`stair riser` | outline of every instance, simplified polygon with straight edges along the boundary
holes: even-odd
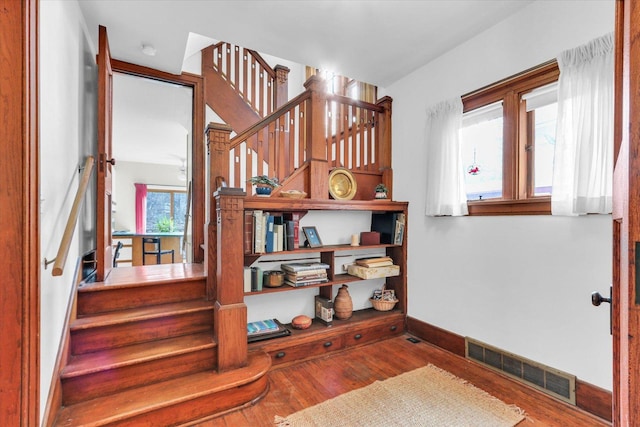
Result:
[[[120,368],[64,379],[62,383],[63,391],[63,405],[68,405],[125,390],[130,388],[154,383],[199,372],[213,370],[216,365],[217,353],[214,347],[209,348],[155,360],[138,363]]]
[[[268,382],[266,374],[251,383],[223,391],[159,408],[153,411],[149,411],[134,417],[100,425],[126,427],[150,427],[178,425],[192,421],[206,419],[212,416],[259,399],[268,391]]]
[[[98,291],[80,291],[78,295],[77,309],[79,316],[83,316],[124,309],[143,307],[160,304],[185,301],[206,298],[206,282],[202,280],[179,283],[169,283],[161,285],[130,287],[110,289],[105,287]]]
[[[76,330],[71,331],[71,354],[76,355],[145,342],[201,332],[211,331],[213,327],[213,315],[211,310],[204,310],[184,314],[168,315],[164,317],[106,326]]]

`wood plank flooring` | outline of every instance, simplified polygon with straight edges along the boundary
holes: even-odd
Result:
[[[254,404],[198,424],[199,427],[249,427],[272,426],[276,415],[285,416],[338,395],[431,363],[456,375],[510,404],[515,404],[525,411],[528,417],[518,426],[557,426],[568,427],[609,426],[610,423],[550,397],[465,359],[424,342],[414,344],[406,340],[407,334],[391,339],[271,370],[268,375],[270,388],[266,396]]]

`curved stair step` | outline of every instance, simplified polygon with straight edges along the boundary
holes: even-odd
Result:
[[[202,419],[243,405],[258,399],[266,393],[268,387],[267,374],[271,364],[271,357],[263,351],[249,351],[247,366],[222,373],[212,372],[204,372],[144,386],[64,407],[59,413],[55,426],[73,427],[86,426],[94,427],[115,424],[119,426],[168,426]]]

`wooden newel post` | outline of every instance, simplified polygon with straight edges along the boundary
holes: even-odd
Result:
[[[220,181],[219,176],[228,181],[229,167],[229,152],[231,128],[229,125],[217,123],[210,123],[205,130],[206,138],[208,160],[207,175],[207,201],[209,204],[209,216],[206,220],[204,232],[205,240],[205,273],[207,276],[207,296],[209,300],[214,300],[215,296],[216,278],[216,221],[215,217],[216,207],[215,199],[212,196],[218,187],[217,182]]]
[[[275,96],[274,105],[274,110],[278,109],[283,105],[288,102],[288,77],[290,70],[288,67],[281,65],[277,65],[274,67],[275,75],[275,88],[274,92]]]
[[[243,245],[237,242],[243,242],[244,198],[247,194],[239,188],[220,188],[214,195],[216,203],[216,250],[217,254],[216,265],[216,279],[214,315],[214,336],[218,345],[218,371],[224,371],[241,367],[246,365],[248,348],[247,337],[247,310],[244,300],[243,273],[244,261]]]
[[[229,163],[230,141],[230,134],[232,130],[230,125],[219,123],[209,123],[205,131],[207,139],[207,152],[209,156],[209,188],[212,194],[217,190],[216,181],[216,177],[222,177],[225,181],[229,182]]]
[[[315,75],[309,78],[304,84],[305,88],[311,92],[311,96],[308,102],[307,114],[306,117],[308,153],[309,153],[310,179],[310,193],[309,197],[312,199],[328,199],[328,173],[327,150],[327,143],[325,133],[325,119],[326,97],[324,89],[324,80]]]
[[[376,127],[376,141],[378,141],[378,148],[379,152],[378,159],[380,159],[380,170],[382,173],[382,183],[389,189],[388,197],[393,199],[393,187],[392,152],[392,97],[385,96],[378,101],[377,105],[385,108],[383,113],[378,114],[378,123]]]

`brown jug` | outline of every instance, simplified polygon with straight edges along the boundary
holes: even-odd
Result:
[[[352,315],[353,309],[353,305],[351,297],[348,291],[348,286],[343,284],[339,290],[337,295],[334,301],[334,313],[336,318],[344,320],[349,319]]]

